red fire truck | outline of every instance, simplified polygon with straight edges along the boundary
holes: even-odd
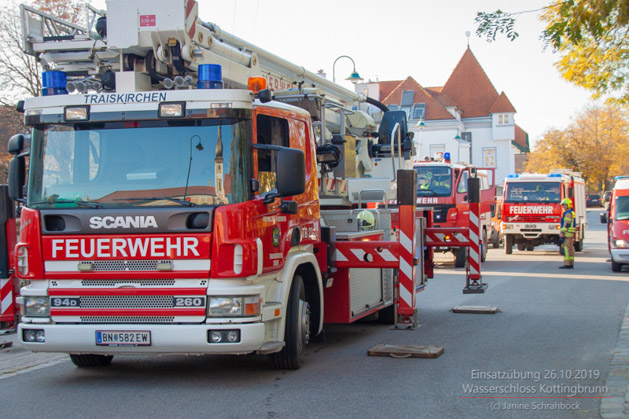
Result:
[[[615,272],[620,272],[623,265],[629,264],[629,176],[617,176],[611,195],[607,212],[601,213],[601,222],[607,224],[608,240],[608,248],[611,258],[611,269]]]
[[[32,134],[12,136],[8,196],[19,204],[20,236],[8,266],[22,285],[18,302],[22,312],[18,332],[22,345],[35,352],[66,352],[79,367],[108,365],[116,354],[268,354],[277,368],[300,368],[306,343],[321,334],[324,323],[350,323],[377,313],[383,322],[416,325],[415,295],[424,278],[422,223],[416,221],[416,171],[396,171],[397,209],[365,209],[338,204],[350,196],[333,170],[358,165],[351,153],[343,158],[349,136],[354,144],[366,140],[346,133],[364,129],[344,116],[358,113],[350,105],[365,98],[239,39],[198,18],[194,0],[109,1],[106,15],[92,9],[95,28],[81,28],[22,5],[25,50],[44,63],[42,96],[19,103]],[[397,138],[398,149],[390,145],[391,158],[408,154],[409,136],[395,114],[390,119],[394,130],[380,137]],[[465,292],[484,292],[478,264],[473,260]],[[326,209],[318,194],[342,194]],[[453,179],[459,182],[466,170],[460,168]],[[478,254],[478,240],[470,242]]]
[[[480,168],[467,164],[455,164],[450,161],[449,153],[445,153],[442,159],[437,160],[414,162],[414,169],[418,175],[417,206],[433,208],[433,226],[437,228],[468,227],[470,223],[468,179],[475,177],[479,179],[480,189],[481,261],[486,261],[488,237],[490,231],[492,214],[495,204],[495,193],[494,168]],[[466,255],[466,247],[458,247],[442,246],[435,248],[435,251],[448,252],[453,252],[455,259],[455,267],[465,267]]]
[[[535,246],[546,244],[557,244],[562,213],[561,202],[564,198],[568,198],[572,201],[576,219],[575,251],[581,251],[587,226],[585,196],[585,184],[579,173],[564,169],[557,169],[548,174],[510,174],[505,180],[501,226],[506,254],[512,254],[514,244],[521,251],[525,250],[532,251]]]

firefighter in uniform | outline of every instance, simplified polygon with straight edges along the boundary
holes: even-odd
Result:
[[[418,178],[418,184],[419,182],[418,189],[419,190],[428,190],[430,186],[428,178],[424,175],[420,175]]]
[[[560,239],[563,250],[564,264],[558,268],[560,269],[573,269],[574,263],[574,238],[576,230],[576,222],[574,213],[570,199],[566,198],[561,201],[562,208],[564,212],[561,220]]]

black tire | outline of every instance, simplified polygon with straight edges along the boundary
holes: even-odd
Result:
[[[491,242],[493,248],[496,249],[500,247],[500,241],[499,234],[496,234],[494,238]]]
[[[524,251],[525,249],[525,244],[523,243],[517,243],[517,247],[518,251]]]
[[[513,248],[513,243],[514,241],[513,236],[509,235],[507,235],[504,237],[505,249],[505,253],[508,254],[512,254]]]
[[[574,248],[576,252],[581,252],[583,249],[583,241],[581,240],[574,242]]]
[[[481,258],[481,262],[485,262],[487,258],[488,245],[487,234],[486,230],[483,230],[483,236],[480,250],[481,254],[480,256]]]
[[[459,247],[454,250],[455,259],[455,267],[459,268],[464,267],[465,267],[467,256],[466,248],[464,247]]]
[[[526,251],[532,251],[534,250],[534,246],[532,245],[527,245],[526,247]]]
[[[71,361],[78,367],[100,367],[107,366],[112,363],[113,355],[106,355],[84,354],[70,354]]]
[[[304,358],[305,348],[309,342],[310,332],[310,308],[308,303],[305,298],[305,289],[302,277],[295,274],[291,287],[287,310],[287,314],[285,328],[285,346],[281,351],[270,355],[270,359],[275,369],[298,369],[302,366]]]
[[[622,269],[622,264],[617,263],[612,260],[611,264],[611,268],[613,272],[620,272]]]

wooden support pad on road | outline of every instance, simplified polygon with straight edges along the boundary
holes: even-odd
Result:
[[[497,306],[456,306],[450,310],[455,313],[461,313],[482,314],[494,314],[500,311]]]
[[[368,350],[368,356],[386,356],[396,358],[438,358],[444,351],[444,347],[434,346],[401,345],[396,345],[378,344]]]

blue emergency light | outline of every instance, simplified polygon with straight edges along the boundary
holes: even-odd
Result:
[[[66,85],[66,74],[61,71],[48,71],[42,73],[42,96],[54,95],[63,94],[67,94]]]
[[[508,173],[507,178],[518,178],[519,176],[519,174],[509,174]]]
[[[198,77],[197,88],[202,89],[223,89],[222,66],[215,64],[201,64],[198,68]]]
[[[562,177],[562,174],[557,173],[554,173],[550,174],[547,176],[555,178],[555,177],[559,178]]]
[[[449,152],[445,152],[443,156],[445,161],[448,162],[450,161],[450,154]]]

